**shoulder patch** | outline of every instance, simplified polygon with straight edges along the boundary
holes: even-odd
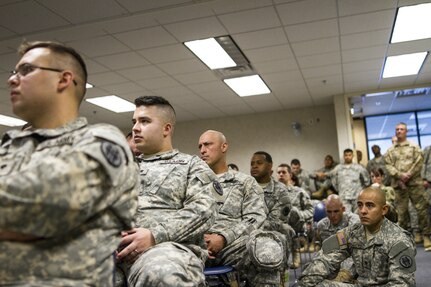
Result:
[[[408,255],[403,255],[399,258],[399,262],[401,266],[405,268],[409,268],[412,267],[413,263],[413,259]]]
[[[106,159],[109,164],[115,167],[119,167],[122,163],[121,151],[119,147],[107,141],[103,141],[101,145],[101,149],[102,153]]]
[[[223,195],[223,191],[222,187],[218,181],[216,180],[213,181],[213,186],[215,190],[219,195]]]
[[[332,252],[333,251],[338,250],[340,249],[340,245],[338,244],[338,240],[336,236],[337,235],[333,235],[323,241],[322,248],[324,254],[327,254]]]
[[[345,235],[344,231],[338,231],[336,235],[340,249],[346,249],[347,247],[347,237]]]

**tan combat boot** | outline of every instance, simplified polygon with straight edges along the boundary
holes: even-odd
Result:
[[[324,190],[325,189],[321,188],[315,192],[314,191],[311,195],[311,199],[315,199],[319,200],[323,199],[324,195]]]
[[[296,269],[300,267],[301,261],[299,250],[296,250],[292,252],[292,263],[290,267],[292,268],[290,269]]]
[[[430,252],[431,250],[431,242],[430,237],[429,235],[425,235],[423,238],[424,246],[425,251]]]
[[[415,234],[414,239],[416,244],[419,244],[423,242],[424,240],[423,236],[419,232],[415,232]]]

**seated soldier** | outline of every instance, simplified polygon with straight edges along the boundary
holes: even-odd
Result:
[[[358,210],[361,222],[351,225],[325,240],[322,247],[322,255],[312,261],[303,272],[299,279],[299,286],[305,287],[326,286],[415,286],[415,280],[414,273],[416,269],[415,258],[416,250],[411,234],[384,217],[388,210],[384,191],[376,187],[368,187],[361,191],[357,200]],[[351,284],[331,281],[327,279],[338,270],[342,262],[352,256],[357,274],[357,283]]]
[[[314,179],[315,185],[317,190],[311,194],[311,198],[320,200],[325,198],[331,194],[336,193],[334,188],[333,188],[330,176],[330,172],[334,169],[337,164],[334,161],[332,155],[326,155],[324,161],[324,166],[321,168],[315,171],[314,175],[309,176]]]
[[[201,157],[216,174],[223,189],[223,195],[216,198],[219,205],[219,214],[214,225],[204,234],[210,259],[206,261],[207,266],[231,265],[240,272],[241,277],[247,279],[249,286],[280,286],[281,280],[280,270],[284,263],[284,249],[282,239],[274,233],[263,232],[260,228],[267,218],[267,211],[262,190],[254,178],[243,173],[228,169],[226,158],[228,147],[225,136],[221,132],[209,130],[203,133],[199,140],[199,148]]]

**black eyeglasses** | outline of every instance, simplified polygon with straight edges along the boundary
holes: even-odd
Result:
[[[25,63],[20,65],[19,65],[17,69],[10,72],[12,76],[13,75],[17,75],[23,76],[23,77],[32,72],[36,69],[58,72],[63,72],[64,70],[46,67],[37,66],[29,63]],[[77,83],[74,79],[73,81],[73,82],[76,87]]]

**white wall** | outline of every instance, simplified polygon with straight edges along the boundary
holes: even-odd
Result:
[[[255,151],[262,150],[272,155],[275,166],[283,162],[290,164],[290,160],[295,157],[300,160],[304,169],[313,170],[322,167],[325,154],[332,154],[337,161],[339,161],[338,154],[339,154],[334,109],[332,105],[318,106],[320,107],[289,110],[206,120],[178,123],[174,136],[174,147],[185,153],[198,154],[197,144],[199,136],[205,131],[209,129],[221,131],[226,137],[229,144],[228,162],[236,163],[242,172],[249,173],[249,163],[252,155]],[[299,136],[295,135],[290,123],[295,121],[301,123],[301,132]]]

